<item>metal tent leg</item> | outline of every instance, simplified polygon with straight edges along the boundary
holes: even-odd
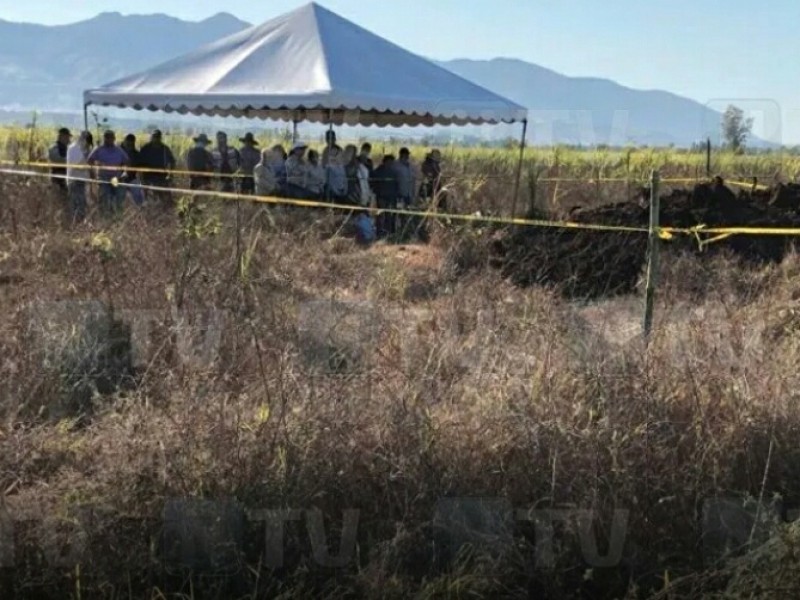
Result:
[[[516,212],[520,187],[526,143],[528,121],[526,119],[522,121],[523,125],[522,134],[520,144],[520,152],[515,181],[513,194],[511,216],[516,218]]]

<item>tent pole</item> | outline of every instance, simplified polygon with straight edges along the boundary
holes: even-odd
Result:
[[[298,122],[296,118],[294,118],[293,121],[292,141],[292,145],[296,144],[297,142],[297,128]]]
[[[328,164],[324,164],[326,172],[326,183],[325,188],[326,198],[326,202],[331,203],[330,179],[329,175]],[[330,158],[330,154],[333,147],[332,138],[330,134],[327,138],[328,159]],[[329,111],[329,133],[333,133],[333,111],[331,108]]]
[[[88,131],[89,130],[88,119],[88,111],[89,103],[84,103],[83,111],[84,119],[84,131]]]
[[[522,173],[522,169],[526,144],[528,122],[526,118],[522,121],[523,125],[522,134],[520,144],[520,154],[517,169],[513,194],[512,204],[511,217],[516,217],[516,211]]]

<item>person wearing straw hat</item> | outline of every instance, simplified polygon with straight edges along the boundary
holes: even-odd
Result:
[[[261,160],[261,153],[258,148],[259,143],[250,131],[244,137],[239,139],[243,146],[239,149],[240,165],[240,172],[242,176],[240,183],[240,190],[242,194],[251,195],[255,192],[255,187],[254,170]]]
[[[208,147],[211,143],[206,133],[202,133],[193,139],[195,145],[188,151],[186,158],[187,168],[191,172],[190,179],[190,190],[208,189],[211,187],[211,179],[210,174],[214,172],[214,163],[212,154],[208,151]],[[210,175],[203,175],[206,173]]]
[[[291,152],[286,161],[287,195],[291,198],[304,199],[309,195],[306,189],[307,165],[305,159],[305,155],[308,145],[302,142],[297,142],[293,147]]]

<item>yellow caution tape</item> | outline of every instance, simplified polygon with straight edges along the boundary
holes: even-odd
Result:
[[[243,178],[252,176],[239,173],[223,174],[216,172],[201,172],[177,169],[173,170],[131,166],[105,166],[101,165],[89,166],[85,164],[77,164],[61,163],[57,164],[49,162],[25,161],[13,161],[0,159],[0,165],[19,167],[53,169],[66,169],[71,167],[81,169],[88,169],[123,171],[127,168],[137,173],[142,173],[172,175],[207,177]]]
[[[468,222],[479,222],[495,224],[601,231],[637,233],[648,233],[649,229],[645,227],[605,225],[565,221],[554,221],[520,218],[487,216],[479,214],[465,214],[445,213],[434,211],[422,211],[407,209],[376,209],[367,207],[312,200],[306,200],[268,196],[247,195],[236,193],[202,189],[198,190],[124,183],[115,178],[110,181],[111,185],[157,192],[189,195],[197,197],[210,197],[231,200],[300,207],[336,210],[350,212],[359,211],[401,215],[426,218],[447,219]],[[33,171],[6,169],[0,169],[0,173],[13,175],[67,179],[65,175],[54,175]],[[96,180],[85,178],[74,178],[74,180],[89,183],[100,183]]]
[[[727,184],[739,187],[761,191],[767,191],[771,188],[765,185],[754,182],[732,181],[726,181]]]
[[[466,222],[606,232],[629,233],[652,233],[648,227],[597,224],[568,221],[555,221],[508,217],[485,216],[480,214],[469,214],[442,213],[435,211],[420,211],[408,209],[377,209],[367,206],[343,205],[330,202],[285,198],[273,196],[260,196],[210,190],[197,190],[126,183],[114,178],[107,182],[116,187],[133,188],[156,192],[241,201],[308,208],[327,209],[348,212],[369,212],[373,214],[394,214],[429,219],[445,219]],[[693,236],[701,247],[737,235],[755,235],[800,236],[800,228],[762,227],[718,227],[708,228],[704,224],[689,228],[661,227],[652,230],[660,239],[667,241],[678,235],[686,235]],[[2,174],[67,180],[67,176],[26,170],[0,168]],[[97,180],[88,178],[72,178],[72,180],[90,183],[102,183]],[[48,168],[54,166],[47,163]]]

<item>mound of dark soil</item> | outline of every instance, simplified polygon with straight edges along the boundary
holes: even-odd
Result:
[[[493,244],[493,263],[516,284],[523,286],[538,284],[557,285],[567,297],[588,299],[633,292],[646,261],[647,237],[645,233],[611,232],[530,227],[516,227],[508,230]],[[741,191],[737,194],[718,180],[714,183],[697,185],[693,190],[675,190],[661,199],[661,223],[663,227],[689,228],[704,224],[707,228],[730,226],[769,227],[800,227],[800,185],[782,185],[767,191]],[[709,245],[701,251],[706,256],[722,251],[732,252],[746,262],[761,263],[781,261],[790,247],[793,239],[789,236],[749,236],[737,235]],[[571,221],[597,224],[648,227],[650,210],[643,200],[588,209],[573,210]],[[673,247],[701,253],[700,247],[693,236],[685,235],[666,243]],[[650,192],[644,189],[642,197],[647,198]]]

